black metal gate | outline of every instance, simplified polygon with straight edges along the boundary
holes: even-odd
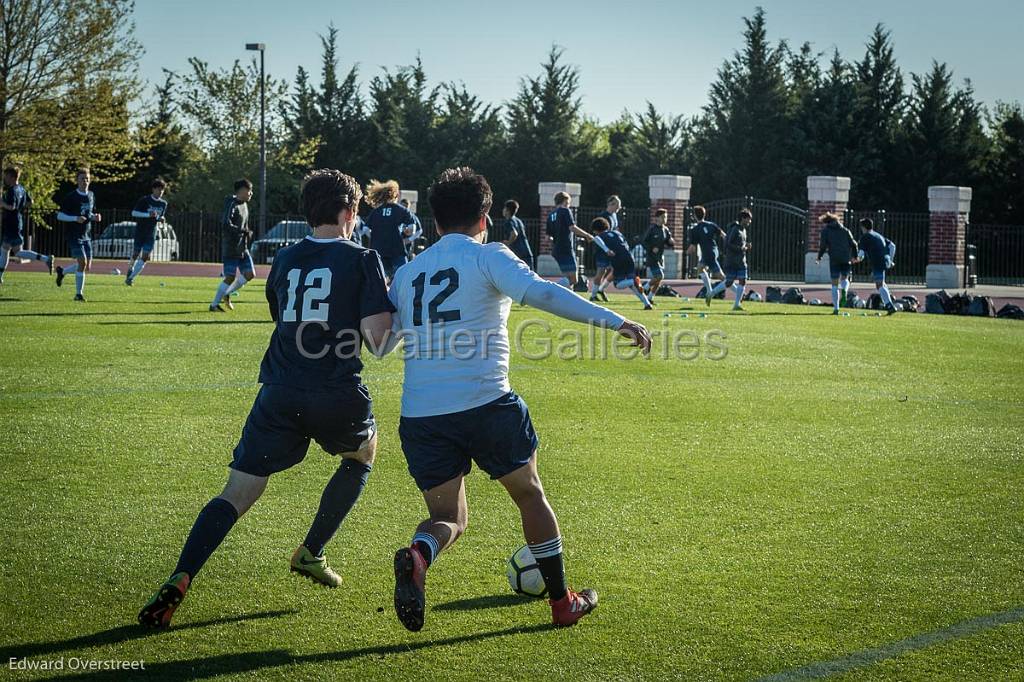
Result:
[[[752,214],[752,222],[748,230],[748,240],[751,245],[748,262],[752,279],[769,280],[804,280],[804,255],[806,248],[807,210],[786,203],[747,196],[706,202],[701,204],[706,210],[706,219],[715,222],[725,230],[730,224],[738,219],[739,211],[746,207]],[[686,277],[694,277],[697,264],[695,256],[687,256]],[[696,222],[692,205],[687,211],[686,225],[688,234],[689,227]]]
[[[873,221],[875,230],[896,244],[895,266],[886,275],[886,281],[898,284],[925,284],[927,271],[930,224],[930,214],[925,212],[858,211],[849,208],[843,217],[844,223],[850,230],[855,239],[859,239],[863,231],[858,224],[862,218],[869,218]],[[871,280],[871,267],[866,261],[853,267],[854,277],[860,281]]]

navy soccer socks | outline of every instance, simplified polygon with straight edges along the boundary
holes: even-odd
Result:
[[[238,519],[238,512],[231,503],[219,497],[214,497],[203,509],[198,516],[189,534],[172,575],[182,572],[187,573],[192,580],[215,550],[222,542]]]
[[[324,489],[318,511],[303,543],[309,552],[318,557],[322,555],[324,547],[333,536],[346,516],[352,508],[366,484],[371,470],[371,466],[350,458],[345,458]]]

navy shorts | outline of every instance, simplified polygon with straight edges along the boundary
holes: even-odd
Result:
[[[726,280],[730,282],[734,280],[741,279],[746,280],[748,277],[748,269],[744,266],[743,268],[729,269],[725,271]]]
[[[611,267],[611,262],[608,255],[604,251],[598,250],[595,254],[595,266],[599,269]]]
[[[401,255],[402,256],[386,257],[381,257],[385,272],[385,274],[388,279],[392,279],[397,269],[406,264],[409,260],[407,256]]]
[[[711,274],[722,272],[722,269],[716,254],[710,254],[701,258],[701,265],[706,268]]]
[[[885,269],[878,269],[880,270],[872,269],[872,275],[874,282],[880,282],[884,283],[885,279]]]
[[[92,259],[92,249],[91,240],[81,240],[73,239],[68,241],[70,257],[77,259],[84,259],[88,261]]]
[[[223,277],[234,276],[237,271],[253,273],[255,272],[253,261],[250,253],[247,251],[240,257],[225,257],[223,260]]]
[[[831,279],[837,279],[841,277],[849,277],[851,270],[851,265],[848,263],[830,263],[830,271]]]
[[[24,241],[21,235],[17,233],[3,233],[0,237],[0,243],[4,248],[11,249],[19,248],[23,245]]]
[[[650,275],[651,279],[664,279],[664,271],[662,266],[658,264],[654,264],[648,263],[646,266]]]
[[[425,491],[470,472],[474,462],[493,479],[501,478],[528,463],[539,443],[526,405],[516,393],[511,392],[487,404],[461,412],[423,417],[400,417],[399,434],[409,471],[420,490]]]
[[[577,261],[574,255],[570,254],[559,255],[555,254],[554,257],[559,267],[561,273],[565,274],[572,273],[576,273],[578,269]]]
[[[242,472],[264,477],[287,469],[301,462],[306,456],[311,439],[316,441],[327,453],[334,454],[357,451],[363,443],[372,437],[376,429],[371,400],[367,389],[360,384],[328,392],[314,392],[304,388],[268,384],[261,387],[246,422],[229,467]]]
[[[140,252],[151,253],[154,249],[156,234],[136,234],[134,240],[134,252]]]

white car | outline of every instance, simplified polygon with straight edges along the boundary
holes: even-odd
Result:
[[[126,259],[131,258],[134,248],[134,238],[137,224],[133,221],[122,221],[107,226],[99,237],[92,241],[93,256],[97,258]],[[170,261],[178,259],[179,245],[176,235],[171,225],[160,221],[157,225],[156,240],[150,258],[155,261]]]
[[[307,236],[312,234],[312,230],[305,221],[297,220],[285,220],[277,223],[269,230],[265,236],[253,242],[250,246],[250,254],[256,264],[267,264],[272,263],[274,257],[280,249],[300,241]]]

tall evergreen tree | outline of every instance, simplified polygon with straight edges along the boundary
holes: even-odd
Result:
[[[975,199],[972,205],[972,214],[978,222],[1010,223],[1024,226],[1024,111],[1020,103],[998,103],[993,113],[991,125],[992,150],[984,181],[975,186]]]

